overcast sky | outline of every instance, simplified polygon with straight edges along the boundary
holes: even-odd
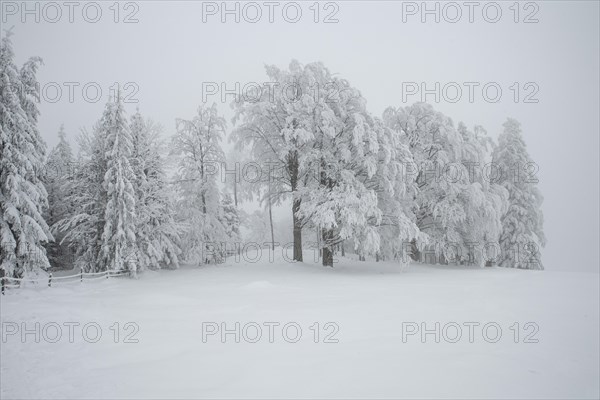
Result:
[[[361,90],[372,113],[380,115],[386,107],[406,105],[422,100],[421,92],[410,95],[411,81],[433,90],[437,81],[440,85],[440,99],[431,94],[422,98],[447,115],[470,126],[482,125],[496,138],[506,117],[519,119],[530,154],[539,167],[540,188],[544,196],[545,229],[549,243],[542,255],[547,269],[598,271],[599,221],[599,2],[549,1],[522,3],[516,9],[511,2],[479,2],[471,10],[461,2],[451,4],[439,3],[439,23],[435,14],[422,14],[421,2],[347,1],[320,3],[317,23],[313,2],[298,2],[302,14],[295,24],[297,6],[281,1],[271,9],[274,22],[269,22],[269,7],[258,1],[262,16],[257,18],[256,7],[239,4],[239,24],[233,14],[221,15],[221,2],[179,1],[121,2],[117,16],[112,2],[80,3],[73,10],[73,22],[69,22],[69,8],[59,1],[60,19],[56,7],[39,3],[39,23],[36,19],[35,2],[26,5],[34,13],[22,15],[22,2],[2,1],[2,30],[14,26],[13,42],[19,64],[34,54],[45,60],[38,77],[45,91],[40,104],[40,131],[50,147],[57,142],[56,131],[63,122],[71,140],[83,126],[89,128],[100,116],[112,85],[119,83],[128,99],[140,102],[125,105],[130,114],[138,104],[142,113],[164,125],[166,137],[175,131],[175,118],[191,118],[203,98],[203,82],[225,83],[229,89],[251,82],[265,82],[264,64],[287,67],[292,58],[304,63],[320,61]],[[207,97],[209,103],[216,102],[229,120],[231,95],[223,103],[219,94]],[[95,89],[101,87],[102,97],[96,102],[86,101],[82,89],[87,83],[89,101],[96,97]],[[472,103],[465,82],[475,82]],[[78,83],[70,100],[68,82]],[[498,87],[503,91],[498,102],[492,103]],[[98,22],[93,22],[98,7],[102,12]],[[62,87],[62,96],[56,99],[56,86]],[[456,85],[462,89],[462,96],[457,100]],[[437,3],[429,2],[427,8],[434,10]],[[124,23],[124,18],[138,22]]]

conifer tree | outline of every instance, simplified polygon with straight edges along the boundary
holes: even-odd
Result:
[[[107,171],[104,179],[103,186],[107,195],[107,201],[104,218],[105,222],[102,238],[102,258],[107,269],[114,270],[120,270],[127,269],[135,276],[137,268],[137,255],[135,230],[136,226],[135,201],[135,195],[133,184],[135,177],[129,161],[132,151],[132,141],[131,134],[120,97],[118,93],[114,101],[107,104],[103,126],[106,133],[107,143],[106,149]]]
[[[535,166],[527,150],[521,131],[520,123],[513,119],[509,119],[503,124],[504,130],[499,137],[498,145],[493,152],[493,164],[496,170],[503,175],[498,178],[501,184],[508,192],[508,208],[502,219],[502,232],[499,239],[500,247],[500,266],[527,269],[543,269],[539,248],[545,246],[546,240],[543,230],[543,215],[541,209],[543,198],[537,186],[538,180],[534,175],[526,172],[535,171],[531,167]]]
[[[64,125],[61,125],[58,133],[59,141],[57,145],[53,148],[49,155],[45,165],[44,182],[48,195],[48,206],[45,216],[47,223],[51,227],[59,221],[68,216],[71,211],[70,203],[67,201],[68,187],[67,183],[71,177],[71,173],[74,166],[74,161],[71,146],[67,140]],[[61,267],[69,267],[70,257],[66,257],[69,252],[67,247],[60,244],[65,235],[65,232],[54,230],[53,234],[55,240],[48,243],[46,247],[49,260],[51,264]]]
[[[47,193],[40,178],[43,169],[46,147],[37,129],[37,123],[39,112],[36,105],[36,99],[39,95],[36,73],[42,59],[35,57],[31,58],[19,69],[14,62],[14,54],[10,30],[0,41],[0,268],[5,274],[19,277],[36,273],[50,266],[43,243],[53,240],[48,226],[43,217],[44,208],[47,207]]]
[[[136,246],[138,253],[138,260],[140,269],[150,268],[155,269],[164,267],[177,268],[179,264],[178,255],[180,251],[178,245],[179,239],[179,227],[176,223],[174,217],[173,200],[170,194],[164,171],[164,161],[160,151],[158,137],[161,128],[149,120],[144,120],[138,110],[131,118],[132,151],[131,158],[131,163],[134,174],[134,187],[136,199]]]

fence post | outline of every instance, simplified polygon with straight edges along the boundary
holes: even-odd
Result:
[[[83,267],[80,267],[80,282],[83,282]]]
[[[49,274],[48,285],[48,287],[51,287],[52,275],[51,271]]]

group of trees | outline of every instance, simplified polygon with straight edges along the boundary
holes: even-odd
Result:
[[[144,120],[138,111],[128,120],[118,93],[106,106],[101,119],[95,124],[91,133],[84,131],[79,137],[79,155],[77,159],[66,158],[71,152],[56,150],[69,147],[63,136],[47,161],[53,165],[44,171],[53,178],[47,181],[51,192],[59,194],[50,202],[50,208],[64,208],[52,225],[54,234],[61,238],[60,245],[65,246],[75,254],[75,265],[90,271],[99,271],[107,269],[127,269],[135,274],[138,269],[167,267],[178,267],[180,233],[171,204],[172,197],[164,168],[164,161],[160,153],[159,130],[152,122]]]
[[[293,242],[293,260],[302,261],[303,231],[317,232],[323,265],[333,266],[334,253],[351,249],[361,257],[406,261],[406,257],[427,262],[426,254],[435,254],[437,262],[484,263],[523,268],[542,268],[538,247],[545,244],[540,207],[542,199],[533,176],[522,176],[532,165],[517,121],[507,120],[497,145],[480,126],[470,130],[424,104],[387,109],[381,119],[368,112],[362,93],[319,63],[303,65],[293,61],[287,70],[267,66],[267,77],[276,90],[257,91],[251,98],[237,98],[232,104],[235,113],[230,140],[235,143],[235,154],[261,168],[260,178],[247,183],[234,173],[223,186],[213,168],[228,165],[221,144],[227,133],[227,123],[215,107],[201,106],[191,120],[178,119],[168,154],[177,160],[177,172],[169,174],[159,126],[137,112],[127,119],[119,93],[114,93],[91,132],[83,131],[78,138],[79,152],[74,155],[61,126],[58,144],[48,155],[36,127],[37,117],[35,72],[40,60],[31,58],[20,70],[14,64],[10,36],[3,38],[0,56],[0,155],[0,231],[2,246],[0,269],[16,276],[61,262],[61,255],[73,254],[75,265],[90,271],[125,268],[133,273],[148,268],[176,268],[181,259],[202,263],[219,262],[234,248],[225,245],[242,241],[240,227],[244,220],[254,227],[254,235],[275,242],[272,207],[289,204]],[[239,210],[238,202],[257,198],[265,211],[247,215]],[[492,261],[480,246],[495,243],[496,257]]]
[[[425,262],[422,252],[433,254],[437,262],[483,263],[524,268],[542,268],[538,247],[545,244],[540,207],[542,199],[536,186],[537,179],[529,173],[535,166],[528,155],[518,122],[508,119],[497,146],[480,126],[470,130],[462,123],[455,126],[451,119],[424,103],[386,110],[380,119],[366,110],[366,101],[358,90],[319,63],[303,65],[293,61],[287,71],[267,66],[268,82],[281,90],[265,90],[234,102],[236,127],[231,137],[240,149],[247,149],[253,161],[271,166],[275,163],[281,173],[268,180],[268,188],[257,184],[251,187],[271,203],[290,199],[294,230],[294,260],[302,261],[302,227],[315,227],[319,232],[323,263],[332,267],[334,251],[349,242],[362,259],[368,254],[380,259],[406,259],[406,255]]]

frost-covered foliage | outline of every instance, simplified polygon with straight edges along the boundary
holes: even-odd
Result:
[[[468,194],[468,201],[464,202],[466,217],[460,228],[462,242],[460,253],[456,255],[460,262],[474,263],[481,266],[485,263],[491,265],[494,259],[497,259],[496,249],[502,229],[501,219],[507,209],[508,193],[502,186],[490,180],[486,173],[485,165],[490,161],[490,151],[494,143],[482,127],[477,126],[472,133],[461,122],[457,128],[463,139],[463,143],[461,160],[467,171],[469,179]]]
[[[175,221],[175,213],[172,206],[174,201],[166,178],[164,160],[161,154],[159,141],[160,127],[149,120],[144,120],[138,110],[132,117],[130,125],[132,140],[132,146],[131,163],[134,174],[134,183],[136,203],[136,242],[138,265],[139,269],[143,270],[149,268],[155,269],[164,267],[177,268],[179,264],[178,255],[180,251],[178,244],[180,240],[179,233],[180,227]]]
[[[412,218],[411,207],[413,197],[416,190],[416,183],[411,179],[407,179],[406,166],[413,164],[412,155],[406,145],[402,142],[400,134],[394,130],[385,127],[379,130],[379,141],[380,145],[378,165],[378,171],[375,175],[374,181],[378,197],[378,205],[382,213],[382,218],[378,228],[380,239],[380,247],[375,255],[379,259],[393,259],[406,263],[411,252],[411,247],[406,245],[413,241],[421,247],[426,241],[426,237],[421,232]],[[364,258],[364,252],[358,253]]]
[[[477,128],[475,133],[468,131],[462,123],[456,129],[451,119],[436,111],[428,104],[418,103],[411,106],[397,109],[390,108],[383,114],[386,124],[401,135],[401,140],[408,148],[414,161],[407,165],[407,179],[413,178],[415,183],[411,209],[414,221],[422,234],[422,245],[412,246],[415,257],[424,261],[419,253],[425,242],[428,249],[436,255],[436,261],[483,264],[486,258],[483,251],[490,243],[497,242],[500,230],[500,218],[505,209],[506,193],[499,185],[492,185],[483,178],[482,172],[487,161],[488,145],[492,142],[481,128]]]
[[[44,180],[49,194],[50,209],[42,215],[47,194],[38,177],[43,166],[44,146],[35,127],[37,118],[35,73],[39,60],[33,58],[19,71],[13,63],[9,37],[2,40],[1,71],[1,210],[2,269],[13,275],[49,267],[43,244],[52,239],[42,216],[46,217],[59,244],[46,244],[52,256],[65,252],[58,246],[66,246],[76,255],[75,265],[86,270],[127,269],[133,273],[150,268],[178,267],[180,257],[199,264],[220,263],[243,237],[259,244],[286,245],[285,239],[293,235],[293,260],[302,261],[302,228],[314,236],[325,266],[333,266],[333,253],[353,249],[359,256],[408,262],[408,257],[424,262],[511,266],[521,268],[542,268],[538,249],[545,244],[540,192],[529,174],[505,175],[510,171],[529,172],[532,164],[516,121],[508,120],[497,147],[481,126],[470,129],[423,103],[386,110],[381,119],[369,114],[362,92],[318,62],[305,65],[293,60],[286,69],[266,66],[269,84],[233,101],[235,127],[229,139],[236,144],[227,161],[221,146],[227,125],[215,106],[201,105],[192,120],[178,119],[170,147],[178,165],[173,182],[168,181],[160,139],[160,127],[136,112],[129,121],[119,98],[110,101],[91,134],[84,131],[79,138],[80,153],[74,158],[61,126],[58,145],[47,158]],[[291,226],[273,220],[273,207],[291,205]],[[262,209],[248,215],[238,207],[238,202],[258,200]],[[486,165],[492,161],[493,172],[506,172],[502,179],[491,179]],[[218,181],[219,172],[228,178],[222,186]]]
[[[70,175],[61,189],[67,194],[64,200],[71,207],[68,215],[54,224],[52,228],[55,233],[65,232],[60,244],[67,244],[75,254],[75,267],[92,272],[101,271],[106,269],[101,257],[101,240],[104,229],[105,213],[107,201],[107,194],[103,182],[107,170],[106,153],[106,138],[103,134],[102,120],[94,125],[92,133],[83,130],[78,138],[79,154],[75,162],[74,167],[70,169]]]
[[[333,266],[333,253],[335,246],[347,239],[354,239],[355,245],[363,253],[374,253],[380,249],[380,239],[377,227],[382,222],[382,213],[378,206],[377,185],[371,184],[378,171],[379,153],[380,147],[379,136],[385,134],[383,125],[366,111],[366,102],[359,92],[346,81],[333,76],[326,69],[318,82],[322,86],[331,81],[337,90],[334,96],[329,95],[314,99],[318,106],[310,119],[304,119],[307,129],[316,133],[314,143],[306,157],[306,163],[313,172],[304,192],[300,211],[302,216],[307,219],[322,232],[321,245],[323,249],[323,265]]]
[[[256,161],[264,165],[274,164],[280,175],[263,183],[262,193],[275,203],[291,196],[294,238],[294,260],[301,260],[301,230],[304,225],[309,224],[322,231],[321,245],[324,249],[324,264],[332,266],[332,251],[339,243],[351,238],[360,251],[374,254],[380,250],[379,226],[384,215],[378,206],[378,191],[404,192],[403,185],[388,181],[400,170],[396,164],[406,152],[393,148],[385,148],[393,133],[367,112],[365,98],[346,81],[334,75],[321,63],[302,64],[292,60],[288,70],[281,70],[273,66],[267,67],[268,82],[273,82],[271,90],[262,90],[258,98],[244,99],[234,103],[236,114],[234,120],[243,122],[234,130],[233,137],[239,147],[248,148]],[[390,236],[396,230],[398,238],[412,236],[400,221],[407,222],[401,201],[390,205],[386,220],[397,228],[389,229]],[[393,159],[394,165],[390,167],[380,165],[380,159]]]
[[[66,138],[66,133],[64,129],[64,125],[61,125],[58,133],[59,141],[57,145],[52,149],[46,161],[44,170],[43,179],[48,195],[48,207],[44,215],[47,223],[51,227],[56,223],[69,215],[71,211],[70,203],[65,200],[69,192],[64,191],[71,176],[71,172],[74,165],[73,153],[70,145]],[[70,268],[69,249],[64,245],[60,244],[66,232],[56,231],[52,232],[55,240],[46,245],[48,257],[51,265],[63,268]]]
[[[454,128],[451,120],[427,104],[419,103],[412,106],[396,109],[390,108],[385,111],[384,118],[387,126],[399,133],[402,141],[408,147],[414,162],[406,165],[406,179],[413,178],[416,185],[412,206],[413,218],[420,231],[425,234],[427,243],[439,250],[447,242],[461,242],[458,225],[466,218],[460,197],[467,183],[466,178],[463,173],[457,182],[439,178],[438,173],[440,168],[459,160],[462,143],[462,139]]]
[[[238,209],[237,208],[234,203],[231,195],[227,193],[222,195],[222,201],[220,209],[220,220],[223,226],[226,235],[225,250],[235,250],[240,244],[241,240],[240,223],[241,223]]]
[[[508,119],[504,124],[504,131],[499,137],[498,145],[493,153],[493,162],[501,176],[497,177],[501,185],[508,191],[508,209],[502,218],[502,232],[499,239],[501,253],[500,266],[530,269],[543,269],[539,248],[541,246],[545,246],[546,240],[543,230],[543,215],[541,209],[543,198],[537,187],[538,180],[534,175],[526,172],[536,171],[535,165],[530,157],[523,139],[519,122],[513,119]],[[513,175],[509,172],[518,172]]]
[[[189,261],[200,263],[212,263],[221,262],[223,254],[220,250],[222,243],[227,241],[227,234],[219,215],[220,195],[217,184],[217,173],[219,166],[226,160],[220,144],[225,133],[226,125],[224,118],[218,115],[216,105],[210,107],[200,106],[197,115],[191,120],[177,119],[177,132],[173,140],[173,152],[180,157],[176,179],[179,188],[178,211],[178,218],[186,224],[186,231],[182,237],[182,248],[185,258]]]
[[[78,139],[80,153],[61,189],[66,195],[63,202],[69,205],[69,214],[52,226],[55,233],[64,232],[61,243],[66,244],[76,253],[75,266],[88,271],[100,271],[108,269],[128,269],[133,274],[148,268],[176,268],[178,264],[180,226],[174,219],[173,199],[166,178],[164,160],[160,153],[159,127],[142,117],[138,111],[128,122],[120,99],[107,103],[102,118],[95,125],[91,135],[84,130]]]
[[[107,269],[114,270],[126,269],[135,274],[137,268],[136,227],[135,195],[133,185],[135,178],[130,162],[132,151],[132,141],[131,134],[120,97],[118,95],[114,102],[108,102],[101,124],[102,133],[106,138],[106,151],[107,171],[105,175],[103,185],[107,195],[107,202],[105,212],[105,223],[102,238],[102,250],[103,262]]]
[[[38,110],[36,104],[39,95],[36,74],[41,58],[30,58],[20,69],[14,64],[14,53],[9,31],[2,39],[0,47],[0,268],[5,274],[19,277],[34,274],[50,266],[43,243],[53,240],[48,226],[43,217],[44,209],[47,205],[47,192],[40,178],[44,165],[45,145],[37,129]]]
[[[235,116],[233,120],[240,123],[231,134],[238,149],[247,149],[251,161],[258,163],[263,170],[275,170],[279,173],[261,181],[262,185],[254,184],[253,189],[262,191],[263,196],[268,193],[269,201],[276,204],[287,198],[291,198],[294,242],[293,260],[302,261],[302,228],[305,223],[300,216],[302,197],[300,193],[304,185],[308,171],[304,158],[309,148],[314,142],[315,132],[310,124],[310,115],[318,111],[319,103],[316,99],[325,95],[323,83],[329,73],[321,63],[314,63],[304,66],[293,60],[289,66],[289,70],[283,70],[273,66],[267,66],[266,71],[270,85],[255,93],[234,101]],[[264,184],[270,184],[270,189],[264,190]]]

